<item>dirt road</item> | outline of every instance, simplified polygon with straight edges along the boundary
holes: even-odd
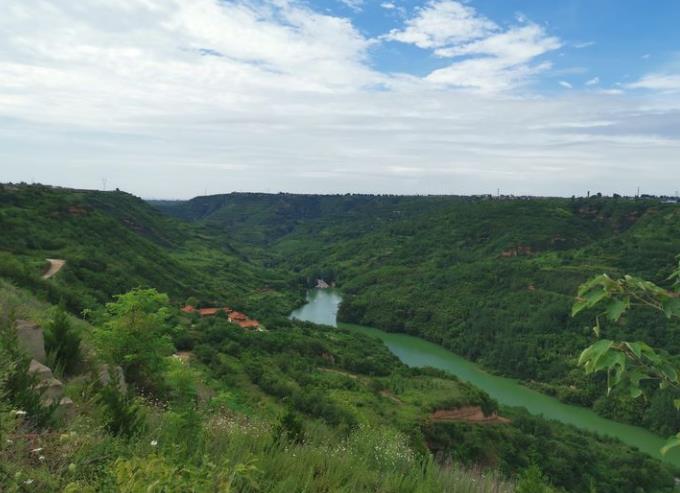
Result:
[[[48,269],[41,278],[45,279],[49,279],[61,270],[65,263],[65,260],[61,259],[46,259],[50,264]]]

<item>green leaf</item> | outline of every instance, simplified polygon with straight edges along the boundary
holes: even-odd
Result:
[[[630,304],[629,298],[624,299],[626,300],[616,299],[612,300],[607,306],[606,312],[607,316],[610,320],[615,322],[619,320],[623,313],[629,308]]]
[[[676,410],[680,410],[680,399],[674,399],[673,403]]]
[[[673,316],[680,317],[680,298],[675,297],[671,297],[666,299],[662,303],[662,308],[667,318],[672,318]]]
[[[584,366],[587,373],[592,373],[597,362],[611,347],[613,343],[611,340],[603,339],[593,344],[584,350],[581,354],[578,361],[578,366]]]
[[[641,343],[637,342],[624,342],[623,344],[638,358],[640,358],[642,353]]]
[[[631,397],[635,399],[636,398],[640,397],[642,395],[642,391],[639,387],[631,386],[629,390]]]
[[[658,368],[661,373],[662,377],[666,379],[670,382],[677,383],[678,379],[678,374],[676,369],[670,364],[664,361]]]
[[[661,449],[661,454],[664,455],[670,450],[679,446],[680,446],[680,436],[676,434],[676,436],[670,438],[666,443]]]

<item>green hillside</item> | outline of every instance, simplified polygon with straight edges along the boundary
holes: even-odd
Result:
[[[599,491],[671,491],[675,469],[611,439],[605,439],[513,409],[501,408],[481,392],[440,371],[405,368],[378,340],[339,330],[291,321],[266,332],[245,332],[219,317],[203,319],[182,315],[175,307],[158,319],[164,305],[151,303],[150,292],[131,293],[93,314],[89,323],[70,317],[69,322],[82,339],[82,357],[73,373],[59,375],[76,408],[66,419],[53,416],[41,424],[34,422],[35,409],[17,406],[15,370],[22,360],[7,346],[8,312],[49,325],[58,309],[0,279],[0,396],[0,486],[5,491],[136,492],[155,484],[150,491],[262,491],[509,492],[514,490],[517,482],[550,491],[583,491],[594,486]],[[477,405],[487,413],[498,412],[511,422],[496,424],[433,421],[432,412]],[[126,395],[98,383],[97,370],[102,363],[123,365],[129,388]],[[145,357],[159,358],[140,380],[124,360],[133,355],[136,337],[152,343]],[[116,359],[112,338],[100,338],[115,326],[127,332],[125,359]],[[135,333],[135,328],[147,327],[145,317],[163,320],[151,334]],[[127,309],[133,301],[146,307],[130,318]],[[543,470],[543,481],[526,471]],[[186,359],[169,356],[181,348]],[[32,386],[21,391],[38,392]]]
[[[108,301],[112,295],[140,286],[151,286],[169,294],[178,303],[193,295],[206,304],[227,304],[264,318],[289,311],[296,303],[299,295],[287,276],[273,269],[265,269],[231,246],[229,240],[222,235],[217,241],[208,233],[159,213],[142,200],[124,192],[99,192],[36,186],[0,185],[0,275],[32,289],[53,302],[63,299],[74,312]],[[39,278],[46,267],[46,258],[62,258],[67,262],[59,275],[45,283]]]
[[[201,197],[182,203],[160,204],[162,210],[233,238],[234,242],[259,248],[272,264],[292,270],[311,283],[318,277],[337,282],[345,297],[339,317],[344,321],[422,336],[480,363],[491,370],[519,378],[566,401],[593,407],[604,415],[641,425],[665,434],[680,424],[669,397],[652,397],[651,402],[625,406],[615,405],[616,397],[602,398],[603,383],[587,379],[575,367],[575,357],[592,339],[590,317],[571,318],[570,312],[577,286],[591,276],[602,272],[635,274],[663,283],[675,264],[680,247],[680,207],[655,200],[593,197],[568,199],[493,200],[485,197],[313,196],[249,194],[233,194],[221,196]],[[614,335],[646,340],[675,354],[680,353],[680,331],[658,314],[642,312],[628,317],[621,326],[606,328]]]
[[[124,192],[94,192],[38,186],[3,185],[0,191],[0,474],[0,491],[149,491],[268,491],[427,492],[595,491],[604,492],[672,491],[677,470],[619,442],[499,405],[481,391],[441,371],[406,367],[380,341],[348,331],[289,320],[287,316],[310,282],[319,276],[339,283],[348,299],[343,318],[404,330],[436,338],[464,304],[451,304],[456,279],[470,275],[460,296],[476,297],[480,313],[494,283],[483,284],[470,265],[520,276],[544,272],[546,285],[535,279],[536,290],[519,290],[515,303],[525,303],[524,295],[544,292],[567,304],[570,289],[552,278],[551,269],[575,272],[563,282],[579,282],[585,260],[599,255],[606,266],[606,242],[630,234],[647,220],[651,229],[658,227],[653,202],[618,204],[608,218],[597,222],[569,208],[569,200],[502,204],[462,198],[318,197],[244,195],[199,199],[222,202],[199,218],[182,203],[153,204],[175,218]],[[45,329],[48,362],[75,406],[68,416],[55,415],[28,371],[28,359],[14,342],[14,318],[37,321]],[[222,314],[202,318],[179,310],[189,297],[200,306],[230,305],[264,321],[264,330],[241,329]],[[540,228],[524,233],[531,223],[522,207],[535,207],[551,236],[569,227],[565,243],[552,247]],[[128,390],[101,382],[101,364],[122,368]],[[531,253],[514,257],[499,257],[511,237],[517,247],[531,241]],[[66,259],[65,267],[50,279],[41,279],[48,258]],[[557,389],[572,373],[567,360],[549,383]],[[420,314],[429,311],[438,323],[421,324]],[[532,344],[541,337],[538,324],[527,340]],[[546,343],[543,349],[555,359],[559,353]],[[466,408],[480,419],[463,418]],[[673,208],[661,217],[672,222]],[[62,300],[70,315],[55,306]],[[428,271],[439,281],[426,282]],[[451,345],[459,335],[442,341]],[[572,254],[572,263],[559,263]]]

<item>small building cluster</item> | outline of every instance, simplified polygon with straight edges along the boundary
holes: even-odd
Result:
[[[236,324],[243,328],[251,328],[256,329],[260,328],[260,322],[254,319],[250,319],[246,314],[231,309],[227,307],[211,308],[197,308],[191,305],[186,305],[180,310],[183,312],[188,314],[197,313],[202,317],[213,316],[221,312],[226,314],[229,322]]]

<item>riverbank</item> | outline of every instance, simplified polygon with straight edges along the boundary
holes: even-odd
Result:
[[[387,332],[375,328],[351,324],[337,323],[337,314],[342,298],[338,290],[328,289],[326,290],[312,290],[308,293],[307,304],[291,313],[291,317],[321,324],[344,328],[376,337],[382,340],[391,352],[407,365],[417,367],[429,366],[449,372],[483,390],[502,405],[526,408],[529,413],[558,421],[598,434],[616,438],[658,459],[680,466],[680,450],[675,450],[662,457],[660,450],[667,440],[639,427],[616,422],[599,416],[589,409],[563,403],[556,399],[531,389],[512,379],[489,374],[473,363],[435,344],[413,336]]]

